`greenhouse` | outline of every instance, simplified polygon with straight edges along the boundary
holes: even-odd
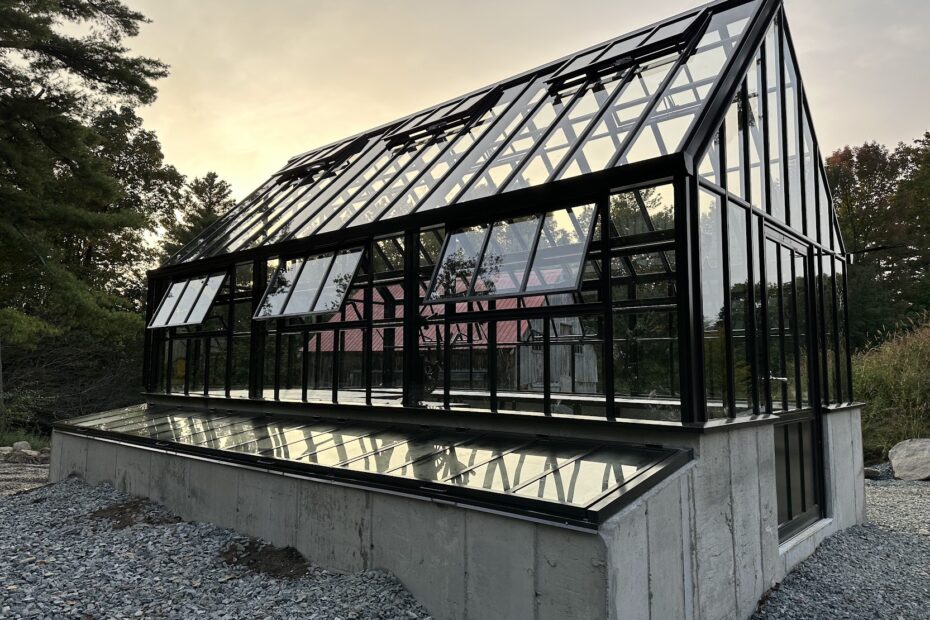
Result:
[[[852,400],[844,249],[789,27],[779,0],[721,0],[654,24],[361,134],[295,156],[236,207],[149,276],[145,363],[146,405],[70,421],[56,430],[59,476],[77,472],[92,480],[103,457],[107,475],[166,503],[173,497],[199,518],[240,519],[205,503],[217,476],[240,476],[222,505],[254,520],[230,524],[272,538],[287,526],[290,545],[337,568],[388,567],[439,617],[479,617],[480,600],[515,611],[549,596],[574,617],[617,617],[639,605],[654,617],[747,617],[760,596],[829,534],[862,520],[859,409]],[[535,595],[520,601],[514,575],[472,583],[474,570],[509,570],[498,557],[478,566],[433,566],[436,554],[479,560],[480,534],[466,528],[481,515],[495,538],[512,527],[530,527]],[[573,548],[586,586],[575,592],[544,578],[546,553]],[[649,565],[648,573],[678,583],[641,601],[636,583],[614,577]],[[308,542],[280,513],[304,511],[330,530]],[[301,509],[302,491],[273,491],[282,481],[343,494]],[[271,477],[266,494],[243,499],[244,470]],[[401,539],[430,556],[416,572]],[[342,519],[366,534],[349,536],[333,523]],[[441,530],[446,544],[407,530]],[[213,465],[210,484],[194,472]],[[83,470],[68,453],[84,449]],[[723,544],[730,564],[714,559]],[[587,552],[605,560],[593,569]],[[138,453],[149,459],[139,474]]]

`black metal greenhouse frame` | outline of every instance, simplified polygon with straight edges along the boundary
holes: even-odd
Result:
[[[441,325],[444,330],[443,394],[440,409],[450,409],[450,325],[454,323],[488,323],[489,410],[497,412],[499,395],[496,386],[496,325],[498,321],[544,319],[543,347],[550,345],[551,318],[593,316],[601,320],[603,347],[603,417],[611,422],[677,428],[703,428],[717,424],[705,398],[705,319],[702,315],[700,199],[703,191],[719,198],[722,222],[724,291],[730,291],[729,228],[741,224],[730,219],[730,204],[746,215],[747,273],[762,273],[767,235],[773,231],[812,250],[806,261],[814,282],[830,275],[827,286],[819,286],[805,316],[807,351],[816,352],[820,372],[812,372],[810,402],[837,404],[851,400],[851,388],[846,329],[827,329],[825,313],[832,312],[832,326],[846,323],[846,261],[833,219],[823,231],[821,218],[808,216],[808,210],[822,211],[830,196],[821,163],[813,180],[815,204],[809,204],[805,167],[800,165],[801,233],[786,202],[790,189],[784,189],[786,222],[772,212],[772,180],[761,188],[766,209],[749,204],[754,164],[768,170],[770,148],[780,148],[781,160],[786,159],[789,131],[785,88],[779,88],[780,145],[773,145],[766,130],[764,160],[751,163],[750,131],[743,131],[740,157],[746,185],[733,192],[724,167],[720,184],[707,182],[698,171],[703,155],[716,144],[721,162],[728,162],[725,118],[736,98],[742,127],[748,127],[749,104],[745,76],[759,53],[766,67],[765,36],[773,19],[782,29],[779,54],[794,56],[779,0],[761,0],[736,49],[695,120],[681,151],[571,178],[473,199],[463,208],[435,209],[251,248],[185,262],[174,262],[149,272],[148,307],[149,321],[172,280],[228,272],[230,296],[225,328],[199,332],[168,329],[169,338],[147,329],[145,341],[145,384],[151,399],[173,400],[172,380],[165,368],[175,342],[200,338],[205,346],[202,394],[190,392],[192,364],[185,367],[183,399],[236,400],[236,408],[249,405],[231,397],[235,342],[249,341],[248,396],[254,401],[264,398],[268,363],[279,365],[281,355],[267,360],[266,328],[251,317],[247,329],[237,325],[235,300],[248,298],[253,316],[269,281],[269,261],[358,247],[365,248],[358,274],[365,279],[362,319],[332,323],[304,323],[291,330],[302,335],[304,352],[312,332],[333,332],[332,403],[269,403],[271,411],[381,411],[394,416],[399,408],[380,405],[372,399],[373,333],[377,326],[403,328],[401,385],[405,415],[424,412],[420,329],[425,323]],[[433,267],[420,264],[421,233],[442,227],[445,231],[582,205],[594,203],[600,238],[591,238],[584,264],[596,265],[597,279],[583,279],[580,292],[591,291],[596,301],[532,307],[501,307],[493,301],[455,299],[446,303],[441,317],[424,318],[421,313],[422,283],[432,277]],[[651,311],[677,312],[677,358],[680,418],[676,421],[629,420],[618,412],[614,390],[613,313]],[[646,232],[620,252],[675,252],[674,298],[615,301],[611,257],[619,252],[612,244],[610,206],[611,194],[670,183],[674,193],[674,229]],[[739,413],[736,400],[734,310],[730,293],[724,295],[725,371],[725,417],[732,419],[747,412],[751,419],[773,412],[763,392],[774,379],[767,354],[749,359],[754,379],[751,384],[752,411]],[[404,269],[379,274],[380,280],[403,287],[402,318],[374,318],[372,308],[375,284],[374,253],[378,240],[403,238]],[[361,329],[364,402],[340,403],[339,331]],[[815,149],[809,156],[820,163],[800,74],[792,85],[798,109],[791,130],[801,143],[797,158],[804,158],[804,136],[809,135]],[[210,342],[225,340],[224,393],[210,392]],[[682,38],[686,46],[645,109],[650,111],[694,50],[698,37]],[[745,3],[725,0],[704,8],[688,31],[703,29],[713,12]],[[542,418],[554,416],[548,362],[543,370]],[[490,107],[503,88],[525,77],[519,76],[484,92],[477,105]],[[768,311],[766,296],[751,285],[746,292],[748,307]],[[767,343],[772,333],[759,333],[756,321],[747,322],[744,337],[751,343]],[[243,264],[251,265],[250,292],[237,292],[236,280]],[[634,123],[612,165],[647,122],[647,113]],[[556,178],[584,142],[580,138],[549,178]],[[551,74],[584,51],[533,72]],[[274,339],[281,339],[291,327],[275,318]],[[769,95],[757,102],[768,120]],[[778,64],[780,84],[785,84],[785,61]],[[498,187],[503,188],[520,170],[519,164]],[[526,160],[545,143],[546,133],[531,150]],[[275,372],[274,393],[280,391],[281,372]],[[765,94],[769,92],[764,67],[760,72]],[[821,257],[832,257],[827,273]],[[302,401],[306,401],[307,382],[304,378]],[[595,118],[585,131],[591,133],[597,123]],[[362,148],[356,139],[348,148]],[[816,231],[807,228],[816,219]]]

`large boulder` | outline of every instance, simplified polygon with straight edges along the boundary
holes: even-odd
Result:
[[[28,464],[36,464],[40,463],[40,454],[38,451],[28,450],[14,450],[6,456],[5,461],[9,463]]]
[[[897,444],[890,450],[889,455],[895,477],[902,480],[930,480],[930,438],[906,440]]]
[[[19,441],[12,444],[12,448],[15,450],[31,450],[32,448],[29,442],[25,441]]]

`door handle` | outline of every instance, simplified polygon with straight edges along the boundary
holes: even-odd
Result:
[[[770,381],[776,381],[781,382],[787,384],[790,380],[786,377],[779,377],[772,375],[769,376]]]

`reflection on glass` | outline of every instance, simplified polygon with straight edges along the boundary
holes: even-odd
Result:
[[[167,324],[177,302],[187,284],[186,280],[179,282],[174,282],[169,289],[163,300],[161,305],[151,323],[150,327],[161,327]]]
[[[477,265],[484,240],[488,230],[488,225],[481,225],[462,230],[454,233],[450,236],[447,247],[437,272],[429,299],[451,298],[466,295],[468,291]]]
[[[168,322],[168,325],[183,325],[187,323],[187,318],[205,283],[208,278],[196,278],[189,281],[187,286],[181,296]]]
[[[520,292],[533,243],[538,227],[540,215],[516,220],[499,222],[493,226],[479,270],[474,289],[475,293],[493,295]]]
[[[491,438],[487,438],[482,440],[449,447],[439,452],[403,466],[389,473],[398,476],[429,481],[443,481],[461,474],[464,470],[484,463],[500,456],[506,451],[519,445],[517,440],[499,440]]]
[[[281,311],[264,313],[260,316],[271,316],[287,314],[297,314],[309,312],[318,293],[323,279],[332,260],[332,254],[328,254],[307,259],[293,287],[293,291],[285,307]],[[275,305],[280,308],[280,304]]]
[[[614,383],[615,395],[619,398],[657,400],[661,401],[672,399],[677,402],[680,395],[679,386],[679,367],[677,329],[677,313],[672,310],[647,312],[618,312],[614,314]],[[624,403],[632,412],[624,417],[654,417],[648,414],[654,403],[632,403]]]
[[[349,462],[343,465],[348,469],[373,473],[387,473],[431,454],[445,450],[457,443],[461,443],[474,438],[469,436],[450,436],[435,436],[419,438],[411,438],[407,441],[386,448],[380,451]]]
[[[349,253],[342,253],[336,256],[316,303],[313,308],[314,312],[329,312],[338,310],[353,279],[361,257],[361,250]]]
[[[272,317],[280,315],[285,303],[303,264],[302,260],[293,260],[283,263],[277,270],[274,278],[264,296],[263,300],[256,313],[256,318]]]
[[[727,414],[726,363],[726,328],[724,318],[724,276],[722,224],[723,218],[723,200],[715,194],[702,188],[699,199],[701,272],[703,328],[703,347],[705,371],[705,395],[709,417],[721,417]]]
[[[602,495],[631,480],[648,464],[653,461],[647,455],[612,449],[604,449],[565,465],[535,482],[515,491],[517,495],[547,500],[571,505],[586,506]]]
[[[518,449],[462,474],[450,480],[451,484],[501,492],[506,492],[539,477],[552,470],[556,469],[582,453],[582,448],[539,442],[530,446]]]
[[[197,325],[203,323],[204,319],[216,296],[225,278],[225,274],[214,275],[209,277],[187,320],[188,324]]]
[[[612,237],[622,237],[662,230],[674,229],[674,187],[670,184],[656,186],[612,194],[610,198],[610,217],[613,227],[610,232]]]
[[[583,261],[586,248],[594,222],[595,206],[590,204],[559,211],[547,213],[542,228],[526,287],[526,291],[535,291],[554,290],[576,286]]]

